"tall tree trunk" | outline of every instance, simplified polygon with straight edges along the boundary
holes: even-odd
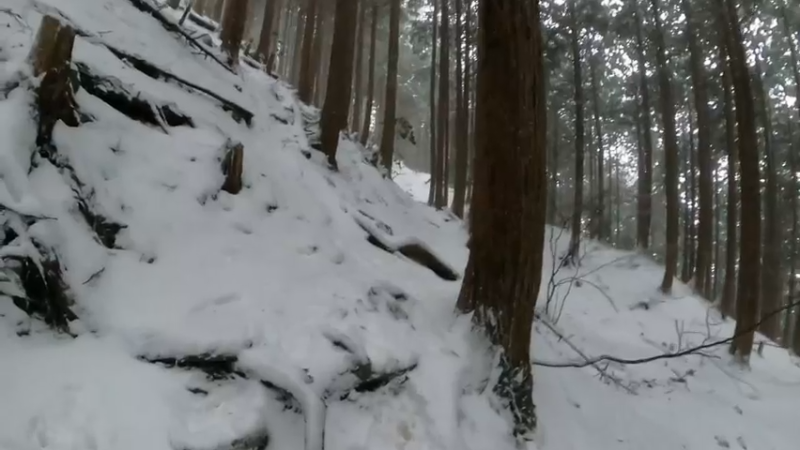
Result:
[[[790,260],[790,274],[788,282],[788,293],[787,304],[791,304],[798,301],[796,295],[797,280],[798,239],[800,236],[798,233],[798,196],[800,192],[800,187],[797,174],[800,166],[796,152],[794,130],[791,117],[788,122],[788,133],[790,140],[790,147],[789,156],[791,173],[789,183],[789,188],[786,190],[789,197],[789,207],[792,211],[791,234],[790,248],[789,252]],[[792,332],[793,318],[792,313],[795,308],[789,308],[786,312],[786,322],[783,342],[787,348],[794,348],[796,353],[800,353],[800,346],[793,345]],[[800,312],[794,312],[798,317],[797,321],[800,321]],[[800,335],[800,331],[795,330],[796,334]],[[798,327],[800,323],[794,325]]]
[[[392,178],[392,168],[394,152],[396,115],[397,84],[399,53],[399,34],[400,8],[400,0],[392,0],[390,6],[390,19],[388,61],[386,87],[384,112],[385,112],[383,124],[384,127],[381,138],[381,158],[385,172],[387,177]]]
[[[435,205],[439,209],[447,207],[448,173],[447,169],[448,155],[450,88],[449,50],[450,46],[449,19],[449,0],[441,0],[440,39],[439,78],[439,93],[437,127],[437,152],[439,159],[438,170],[439,168],[438,189]]]
[[[713,271],[712,296],[708,298],[716,302],[720,297],[721,282],[724,271],[724,261],[722,257],[722,250],[721,231],[723,227],[722,218],[722,212],[724,208],[721,198],[719,185],[721,180],[719,173],[719,164],[715,164],[714,171],[714,198],[715,210],[714,221],[714,254]]]
[[[604,197],[605,185],[604,181],[606,177],[604,173],[604,148],[601,121],[601,110],[598,77],[597,59],[599,55],[592,55],[590,58],[591,82],[593,101],[595,125],[595,135],[597,139],[597,154],[596,158],[597,164],[597,192],[596,203],[594,206],[594,216],[595,228],[593,233],[595,238],[605,241],[608,237],[606,228],[605,213],[605,201]]]
[[[357,25],[357,35],[355,43],[356,58],[354,72],[354,81],[353,88],[354,94],[353,111],[352,118],[350,122],[350,129],[355,132],[362,122],[361,115],[363,104],[363,70],[364,50],[366,34],[366,12],[368,5],[368,0],[360,0]]]
[[[279,0],[267,0],[265,5],[262,26],[259,39],[259,43],[257,49],[257,53],[262,63],[269,61],[273,50],[273,32],[277,15],[280,10]],[[270,66],[266,70],[271,71]]]
[[[370,41],[368,78],[367,89],[367,99],[362,127],[360,135],[361,145],[366,146],[368,141],[373,112],[375,77],[376,53],[376,42],[378,15],[378,3],[373,1],[371,9],[371,20]]]
[[[481,0],[479,14],[479,44],[477,130],[475,191],[472,200],[472,233],[467,273],[459,300],[461,310],[475,310],[474,321],[487,332],[491,342],[502,348],[500,376],[495,390],[506,402],[515,422],[514,435],[530,440],[536,423],[532,394],[532,377],[530,359],[530,338],[534,311],[541,279],[542,254],[544,247],[544,218],[546,202],[546,119],[541,37],[538,3],[515,0]]]
[[[460,218],[464,218],[464,208],[467,173],[467,158],[468,150],[467,146],[468,120],[465,102],[463,62],[463,42],[464,38],[462,16],[462,0],[455,0],[456,28],[455,44],[456,48],[456,98],[455,155],[455,180],[452,208],[455,215]]]
[[[679,153],[676,136],[675,111],[673,92],[666,53],[666,45],[660,15],[659,0],[651,0],[656,28],[655,39],[657,50],[658,75],[661,100],[661,115],[664,134],[664,152],[666,207],[667,212],[666,225],[666,246],[665,269],[664,277],[661,286],[661,291],[667,294],[671,293],[674,279],[676,274],[678,258],[679,210],[678,181],[678,157]]]
[[[741,228],[740,251],[741,257],[739,269],[744,276],[738,278],[738,295],[736,307],[736,327],[733,341],[730,349],[737,361],[744,365],[748,364],[754,340],[755,326],[758,320],[758,314],[761,274],[761,221],[759,160],[752,89],[743,36],[737,12],[736,3],[732,0],[717,0],[725,3],[721,16],[724,17],[726,25],[723,29],[734,88],[735,108],[741,181]]]
[[[431,47],[432,57],[431,56],[430,83],[430,97],[429,101],[430,105],[430,172],[431,178],[430,182],[428,204],[431,206],[438,205],[438,191],[440,171],[438,165],[439,161],[438,152],[437,129],[436,88],[436,69],[438,41],[438,26],[439,0],[433,0],[433,10],[432,23],[433,35]]]
[[[763,136],[766,167],[766,188],[764,192],[764,250],[762,264],[761,297],[761,314],[763,321],[758,329],[768,337],[776,341],[780,340],[781,332],[781,315],[774,313],[782,307],[782,301],[784,285],[782,278],[782,251],[783,243],[781,222],[778,212],[778,184],[772,145],[772,126],[768,94],[764,86],[762,78],[763,74],[760,63],[757,58],[753,75],[753,80],[757,102],[758,114],[761,119],[763,127]]]
[[[302,51],[300,65],[298,93],[300,100],[306,104],[310,104],[312,100],[314,81],[314,68],[316,64],[313,60],[313,56],[315,29],[317,21],[317,12],[319,0],[308,0],[305,9],[305,14]]]
[[[331,46],[330,67],[327,83],[326,97],[321,116],[321,143],[323,152],[327,155],[329,165],[334,168],[338,168],[336,156],[340,133],[347,128],[350,101],[352,84],[354,43],[356,31],[354,21],[357,13],[358,1],[352,0],[337,0],[336,7],[333,38]]]
[[[720,309],[723,317],[735,315],[737,269],[738,261],[738,192],[737,173],[738,150],[735,140],[735,120],[732,78],[726,50],[726,38],[723,37],[719,47],[720,55],[720,65],[722,72],[725,125],[725,144],[727,148],[727,190],[725,278],[723,284],[722,296]],[[722,26],[727,27],[724,21]]]
[[[329,17],[328,17],[330,5],[326,3],[321,3],[318,8],[316,20],[314,40],[312,52],[312,87],[311,100],[314,105],[320,105],[322,92],[321,83],[325,78],[325,74],[327,66],[327,61],[325,55],[328,45],[326,45],[330,40],[328,34]]]
[[[643,35],[643,25],[638,0],[632,0],[635,16],[637,58],[637,68],[639,75],[641,103],[640,116],[642,131],[643,150],[642,165],[638,182],[637,203],[637,244],[640,249],[648,249],[650,245],[650,234],[652,218],[652,193],[653,171],[653,150],[650,100],[645,62],[646,61],[645,46]]]
[[[296,86],[300,87],[300,77],[302,62],[304,58],[304,37],[306,29],[306,7],[298,7],[296,13],[295,37],[294,42],[294,49],[292,61],[291,74],[290,78]]]
[[[550,137],[550,153],[548,157],[548,173],[549,177],[548,196],[548,213],[547,222],[553,226],[564,226],[558,223],[558,203],[557,192],[559,143],[561,130],[560,129],[560,108],[556,106],[552,108],[552,133]]]
[[[564,263],[573,264],[578,264],[581,236],[583,200],[584,166],[584,100],[579,37],[575,0],[569,0],[569,10],[571,34],[570,38],[573,61],[573,77],[575,112],[575,153],[574,196],[570,245]]]
[[[697,38],[697,26],[692,8],[688,0],[682,0],[682,8],[686,17],[686,35],[689,43],[691,76],[698,130],[698,154],[699,182],[699,218],[697,246],[697,256],[694,276],[696,289],[706,298],[712,298],[712,293],[709,288],[712,252],[713,226],[713,188],[710,133],[711,127],[708,103],[707,76],[703,62],[705,57],[701,43]]]
[[[221,48],[226,55],[228,64],[232,67],[238,66],[241,43],[244,36],[247,20],[248,0],[243,0],[239,1],[226,1],[220,37],[222,43]]]

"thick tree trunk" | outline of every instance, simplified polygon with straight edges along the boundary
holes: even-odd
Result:
[[[248,0],[241,0],[237,1],[227,1],[225,4],[225,9],[223,17],[220,38],[222,42],[221,47],[223,51],[227,56],[227,61],[230,66],[234,68],[238,66],[241,43],[244,37],[247,21]]]
[[[430,182],[428,204],[431,206],[438,205],[438,191],[440,170],[439,169],[437,120],[436,97],[436,70],[438,39],[438,28],[439,0],[433,0],[433,13],[432,20],[433,36],[431,45],[432,49],[430,76],[430,98],[429,100],[430,112],[430,173],[431,177]]]
[[[797,273],[798,243],[798,218],[798,196],[800,192],[800,187],[797,174],[800,169],[799,159],[796,153],[795,138],[793,133],[794,129],[790,118],[788,125],[788,133],[790,140],[789,160],[791,172],[788,189],[786,191],[788,198],[789,207],[792,212],[791,219],[791,232],[789,256],[790,258],[790,273],[788,281],[788,294],[786,304],[791,304],[798,301],[797,294],[797,284],[796,279]],[[785,329],[783,343],[788,348],[794,348],[795,352],[800,352],[800,346],[793,345],[792,330],[792,325],[796,326],[800,324],[794,324],[793,313],[797,308],[790,308],[786,310],[785,325]],[[796,315],[800,316],[800,312],[795,312]],[[799,333],[796,329],[794,333]]]
[[[439,80],[439,95],[437,124],[438,128],[437,135],[437,153],[439,160],[438,167],[439,173],[437,194],[435,200],[435,206],[439,209],[447,207],[448,173],[447,168],[449,131],[450,82],[449,53],[450,44],[449,21],[449,0],[441,0],[440,39]]]
[[[308,104],[311,102],[313,93],[314,71],[315,64],[313,60],[313,56],[315,29],[317,21],[317,12],[319,0],[308,0],[305,9],[305,14],[302,49],[300,63],[298,87],[298,94],[301,101]]]
[[[358,2],[353,0],[337,0],[336,7],[334,29],[330,61],[330,68],[327,82],[326,97],[321,116],[321,143],[323,152],[327,155],[329,165],[334,168],[338,168],[336,157],[340,132],[347,127],[352,84],[354,43],[356,31],[354,22],[357,12]]]
[[[453,205],[453,213],[460,218],[464,218],[464,208],[467,172],[468,146],[467,142],[468,130],[468,120],[465,102],[463,62],[463,42],[464,38],[462,16],[462,0],[455,0],[456,26],[455,42],[456,46],[456,93],[455,160],[455,177]]]
[[[641,14],[639,10],[638,0],[632,0],[635,14],[636,44],[638,57],[637,68],[639,75],[641,102],[640,116],[642,129],[643,153],[642,162],[643,166],[640,170],[640,177],[638,181],[637,210],[637,244],[640,249],[648,249],[650,245],[650,234],[652,218],[652,192],[653,170],[653,153],[652,130],[649,92],[647,79],[645,45],[643,35]]]
[[[495,389],[508,403],[507,407],[515,420],[514,434],[522,438],[531,438],[536,422],[532,393],[532,378],[529,352],[533,313],[539,290],[544,239],[544,216],[546,204],[546,119],[541,37],[538,15],[538,3],[513,0],[480,0],[480,22],[478,80],[476,167],[475,191],[472,200],[472,233],[468,271],[459,300],[462,310],[475,310],[474,319],[487,333],[492,342],[502,348],[500,377]]]
[[[328,17],[327,17],[329,5],[323,2],[318,7],[316,19],[314,40],[312,49],[311,80],[311,102],[315,105],[321,105],[320,97],[321,93],[320,80],[324,79],[324,73],[327,66],[324,55],[327,45],[330,40],[327,36]]]
[[[368,141],[373,110],[375,77],[376,53],[376,41],[378,14],[378,7],[377,3],[373,3],[371,9],[371,22],[368,76],[367,90],[367,99],[362,127],[360,135],[361,144],[365,147]]]
[[[761,232],[760,177],[758,147],[756,133],[755,114],[750,74],[744,43],[744,39],[738,17],[736,5],[733,0],[718,0],[718,4],[724,2],[721,16],[726,21],[723,29],[734,88],[735,108],[741,181],[741,228],[740,251],[741,257],[739,269],[744,276],[740,276],[738,282],[738,295],[736,307],[736,322],[735,337],[730,350],[740,364],[748,365],[754,339],[755,328],[759,315],[759,300],[761,276]]]
[[[392,178],[392,167],[394,155],[396,116],[398,64],[399,58],[399,26],[401,9],[400,4],[401,0],[392,0],[390,6],[390,16],[388,61],[384,111],[383,128],[380,151],[382,164],[387,177]]]
[[[656,27],[655,38],[657,50],[658,75],[661,100],[661,115],[663,128],[665,179],[665,193],[667,206],[665,271],[660,290],[667,294],[671,293],[674,280],[676,274],[678,258],[679,212],[678,177],[678,157],[679,153],[676,136],[675,113],[673,90],[666,53],[666,45],[660,15],[659,0],[651,0]]]
[[[569,0],[569,7],[571,38],[570,36],[573,62],[573,78],[575,113],[575,155],[574,194],[573,211],[571,225],[571,236],[569,248],[565,260],[566,264],[577,264],[579,255],[580,247],[582,223],[583,197],[584,169],[584,104],[583,83],[581,71],[580,39],[575,2],[577,0]]]

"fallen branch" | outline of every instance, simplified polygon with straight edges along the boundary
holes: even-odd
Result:
[[[594,365],[600,362],[607,361],[625,365],[637,365],[644,364],[660,360],[672,359],[699,353],[703,350],[728,344],[735,340],[749,333],[755,332],[764,322],[772,317],[796,306],[800,306],[800,301],[798,301],[784,306],[762,317],[756,324],[741,331],[728,338],[706,343],[683,350],[670,353],[665,353],[648,357],[636,359],[629,359],[621,358],[609,355],[603,355],[593,358],[587,358],[583,361],[567,362],[551,362],[535,360],[531,363],[536,366],[555,368],[583,368]]]
[[[129,0],[132,5],[141,11],[153,16],[168,32],[178,34],[184,38],[195,47],[218,63],[230,73],[237,75],[235,71],[230,66],[220,59],[204,46],[177,24],[170,21],[156,8],[146,0]]]
[[[636,395],[638,393],[630,387],[626,385],[616,377],[608,373],[605,367],[601,367],[599,364],[600,361],[593,361],[552,324],[547,320],[540,316],[536,318],[547,328],[563,341],[574,351],[583,358],[586,363],[597,370],[601,377],[612,381],[617,386],[623,389],[632,395]],[[537,362],[539,361],[534,361],[533,365],[542,365]]]
[[[243,120],[247,125],[251,125],[254,114],[246,109],[210,90],[202,87],[156,66],[146,60],[130,54],[104,43],[100,43],[115,55],[119,59],[130,64],[135,69],[156,80],[164,79],[168,81],[173,81],[181,85],[206,95],[220,102],[223,110],[231,112],[232,117],[237,121]]]

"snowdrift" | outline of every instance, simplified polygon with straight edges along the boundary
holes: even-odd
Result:
[[[473,337],[468,318],[452,315],[467,255],[466,234],[460,223],[421,204],[366,163],[362,149],[345,139],[340,144],[338,173],[332,173],[308,142],[316,110],[298,103],[292,87],[244,64],[236,75],[186,43],[129,0],[5,0],[0,18],[0,235],[0,449],[195,450],[260,449],[513,449],[508,419],[491,394],[492,374],[482,341]],[[749,372],[730,366],[723,347],[703,356],[687,356],[639,366],[612,365],[579,369],[535,368],[540,430],[535,446],[542,449],[704,449],[720,447],[789,450],[800,438],[792,417],[800,394],[800,370],[784,350],[768,347]],[[692,295],[666,299],[654,293],[661,268],[640,257],[590,245],[580,267],[554,274],[554,301],[542,313],[552,328],[538,326],[532,351],[537,361],[581,360],[562,337],[588,355],[610,353],[634,359],[728,335],[733,326]],[[78,29],[72,60],[82,87],[75,96],[81,115],[80,127],[55,126],[55,156],[37,152],[33,86],[26,60],[43,15],[53,15]],[[49,261],[58,269],[75,317],[61,334],[25,314],[17,304],[27,293],[18,260]],[[221,167],[233,142],[243,145],[242,189],[235,195],[221,189],[227,180]],[[567,244],[553,230],[554,255]],[[551,276],[549,249],[545,257],[545,281]]]

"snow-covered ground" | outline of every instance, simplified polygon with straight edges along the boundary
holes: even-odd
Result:
[[[25,84],[0,98],[0,206],[42,218],[26,229],[9,210],[0,209],[0,224],[14,223],[19,236],[0,249],[0,255],[33,251],[23,244],[33,238],[59,255],[80,319],[70,325],[77,338],[56,334],[18,310],[6,296],[0,298],[0,450],[217,450],[253,448],[268,433],[272,449],[332,450],[513,449],[508,421],[483,381],[489,375],[481,342],[470,333],[469,319],[452,314],[460,282],[447,281],[403,256],[388,253],[368,242],[365,227],[389,243],[420,242],[458,273],[467,261],[466,233],[460,223],[416,200],[427,200],[427,176],[404,172],[394,185],[364,162],[359,147],[345,140],[339,147],[339,174],[328,171],[321,156],[310,150],[292,88],[244,65],[236,76],[189,48],[125,0],[3,0],[13,14],[0,14],[0,87],[27,70],[24,62],[43,12],[57,12],[91,36],[77,39],[73,59],[154,101],[172,104],[193,119],[195,126],[161,128],[135,123],[83,89],[76,95],[81,111],[95,119],[74,129],[58,124],[54,138],[61,156],[73,168],[94,211],[126,226],[112,250],[100,244],[77,209],[71,176],[34,153],[35,127],[29,112],[33,96]],[[607,376],[600,377],[596,368],[535,368],[535,392],[539,421],[537,440],[528,447],[544,450],[648,449],[657,450],[727,448],[789,450],[800,440],[796,419],[800,389],[800,367],[784,350],[767,346],[762,357],[754,356],[750,371],[732,366],[722,346],[702,356],[689,356],[640,365],[602,365]],[[673,298],[663,298],[656,291],[662,268],[643,257],[589,244],[580,269],[562,269],[553,277],[559,285],[547,316],[556,329],[585,354],[639,358],[729,336],[733,326],[681,285]],[[145,75],[117,59],[100,42],[125,50],[244,106],[256,114],[251,127],[236,122],[211,99]],[[235,357],[233,376],[212,380],[200,371],[169,368],[141,360],[206,354]],[[228,138],[245,144],[244,190],[236,196],[220,191],[222,148]],[[571,346],[538,322],[531,352],[541,362],[581,361]],[[376,374],[411,368],[404,377],[372,392],[354,392],[354,370],[367,364]],[[567,237],[552,229],[556,256],[564,249]],[[545,254],[545,283],[550,277],[553,258],[549,247]],[[286,402],[286,392],[261,384],[262,379],[291,392],[297,402]],[[539,302],[543,315],[547,297],[545,284]]]

